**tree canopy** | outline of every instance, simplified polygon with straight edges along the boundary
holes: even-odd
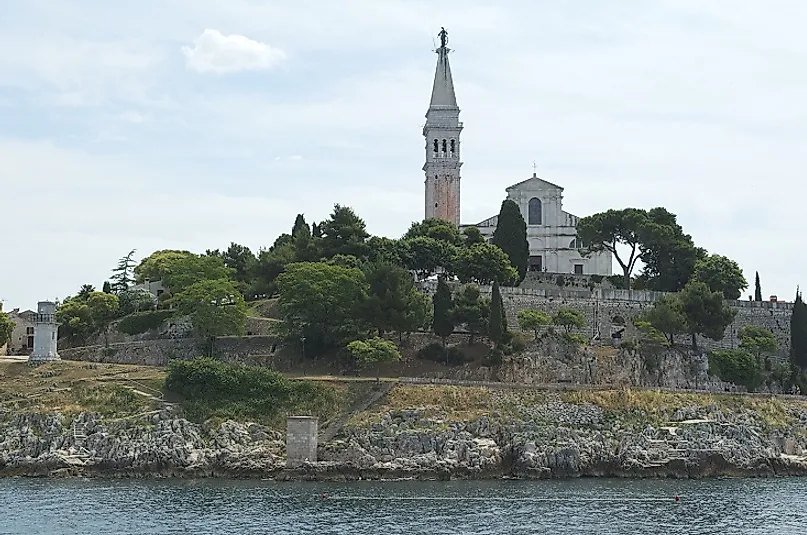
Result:
[[[740,267],[736,262],[724,256],[714,254],[698,261],[695,266],[692,280],[705,283],[712,291],[721,293],[725,299],[734,300],[738,299],[741,295],[741,291],[749,287]]]
[[[685,321],[687,333],[691,336],[693,350],[698,350],[696,336],[701,335],[714,340],[719,340],[723,338],[726,327],[732,323],[737,311],[725,305],[723,293],[710,290],[706,283],[695,281],[687,284],[678,296]]]
[[[529,257],[529,244],[527,238],[526,224],[516,203],[509,199],[502,202],[495,231],[491,243],[505,252],[512,266],[517,273],[517,278],[512,281],[497,281],[503,285],[518,285],[525,279]]]
[[[194,330],[199,337],[211,344],[214,339],[221,336],[236,335],[243,335],[246,318],[246,305],[242,295],[234,282],[221,279],[214,280],[204,280],[191,284],[174,297],[180,313],[190,315]]]
[[[7,343],[11,340],[14,327],[15,327],[15,322],[12,321],[7,313],[4,313],[0,308],[0,347],[4,346]]]

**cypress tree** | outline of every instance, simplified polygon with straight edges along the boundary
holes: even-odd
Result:
[[[790,358],[794,368],[798,368],[803,370],[807,370],[807,304],[803,303],[801,292],[797,289],[796,299],[793,306],[790,325],[791,329],[791,339]]]
[[[491,341],[497,346],[501,343],[507,330],[506,319],[502,299],[498,282],[494,281],[492,288],[490,315],[488,334]]]
[[[759,276],[759,272],[756,272],[755,279],[755,301],[762,301],[762,294]]]
[[[517,285],[523,281],[526,274],[529,256],[529,244],[527,238],[526,224],[516,203],[511,200],[504,200],[501,206],[496,229],[491,242],[501,248],[508,256],[512,265],[518,273]]]
[[[293,236],[295,236],[299,230],[300,230],[304,227],[308,227],[303,214],[298,214],[295,219],[291,234]]]
[[[105,281],[103,284],[103,290],[102,288],[103,293],[110,294],[112,293],[111,285],[109,281]]]
[[[452,311],[452,298],[451,291],[443,277],[440,276],[433,300],[434,311],[433,322],[433,332],[442,339],[444,348],[446,344],[446,338],[454,332],[454,327]]]

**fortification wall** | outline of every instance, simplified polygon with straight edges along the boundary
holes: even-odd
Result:
[[[586,326],[576,332],[591,338],[599,333],[601,341],[608,343],[612,331],[616,330],[620,319],[624,321],[628,335],[636,333],[631,320],[653,306],[655,302],[665,295],[672,295],[662,292],[636,290],[564,288],[559,287],[542,289],[515,287],[502,287],[501,292],[510,327],[517,328],[517,315],[520,310],[534,308],[553,314],[561,307],[570,307],[581,311],[586,316]],[[723,339],[719,341],[698,337],[698,345],[705,349],[733,349],[739,346],[738,332],[743,326],[754,325],[770,329],[778,339],[780,347],[779,356],[783,358],[788,354],[790,342],[790,317],[793,303],[782,303],[743,301],[727,301],[737,312],[734,322],[727,328]],[[436,288],[436,282],[427,282],[420,287],[429,294],[433,294]],[[490,297],[491,286],[480,286],[482,294]]]
[[[186,360],[199,357],[203,352],[197,339],[191,338],[147,340],[112,344],[108,347],[98,345],[60,350],[61,359],[93,362],[163,366],[167,365],[170,359]],[[265,365],[279,346],[276,338],[268,336],[249,336],[247,337],[224,337],[216,339],[213,349],[213,357],[226,362],[234,362],[257,365]]]

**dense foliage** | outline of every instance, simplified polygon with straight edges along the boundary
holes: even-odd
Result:
[[[502,202],[497,222],[497,226],[493,235],[492,243],[505,252],[510,261],[511,266],[517,271],[517,277],[513,280],[497,280],[502,285],[518,284],[525,279],[529,257],[529,244],[527,238],[526,224],[516,203],[509,199]]]
[[[289,380],[278,372],[266,368],[236,364],[227,364],[211,359],[198,359],[187,361],[174,361],[170,363],[165,385],[168,391],[182,398],[182,407],[190,418],[196,420],[205,420],[209,418],[235,418],[275,424],[282,416],[290,413],[301,414],[319,414],[331,412],[336,402],[335,392],[330,388],[313,382]]]
[[[150,330],[159,328],[165,320],[172,316],[171,310],[160,310],[158,311],[151,311],[134,313],[126,316],[119,321],[117,327],[120,332],[130,335],[135,335],[144,333]]]
[[[708,357],[709,367],[709,373],[718,377],[724,381],[744,386],[750,392],[759,387],[763,380],[762,367],[753,355],[744,350],[740,349],[738,350],[724,350],[711,352]]]
[[[15,324],[9,317],[6,313],[2,312],[1,304],[0,307],[0,347],[4,346],[8,342],[11,340],[13,331]]]

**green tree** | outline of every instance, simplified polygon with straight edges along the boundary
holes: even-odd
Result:
[[[761,327],[752,325],[742,326],[738,334],[740,341],[740,348],[745,350],[752,354],[761,362],[763,357],[776,352],[779,348],[779,344],[771,330]]]
[[[416,272],[420,281],[434,274],[439,268],[447,272],[452,270],[457,253],[457,248],[447,242],[423,236],[402,240],[402,246],[405,252],[405,266],[409,269]]]
[[[157,301],[154,295],[149,291],[144,288],[132,288],[118,293],[119,305],[119,310],[121,315],[126,315],[138,312],[152,310],[156,307]]]
[[[136,263],[134,259],[135,250],[131,250],[130,252],[120,259],[116,268],[112,270],[112,274],[110,278],[111,282],[110,288],[113,293],[117,293],[128,289],[135,281],[135,269]]]
[[[216,256],[198,255],[188,251],[168,250],[161,250],[153,253],[141,261],[134,271],[138,282],[162,280],[164,286],[170,289],[175,296],[185,288],[197,282],[207,280],[228,279],[232,272],[225,264],[223,258]]]
[[[304,218],[304,214],[297,214],[292,228],[291,235],[293,238],[298,232],[304,228],[308,229],[310,235],[310,229]]]
[[[520,330],[534,331],[535,341],[538,341],[541,329],[552,323],[552,318],[546,313],[542,311],[531,309],[523,309],[518,312],[517,318]]]
[[[401,266],[405,266],[405,260],[407,257],[407,250],[404,243],[400,240],[395,240],[383,237],[373,236],[367,242],[369,250],[368,253],[368,260],[373,263],[387,263]]]
[[[247,294],[254,283],[254,276],[257,265],[257,258],[250,248],[246,246],[231,242],[228,248],[221,255],[224,265],[231,270],[231,278],[237,283],[243,294]]]
[[[744,350],[724,350],[711,352],[708,357],[709,369],[709,373],[718,377],[724,381],[744,386],[749,392],[753,392],[762,382],[761,366],[756,358],[751,354]]]
[[[698,261],[695,267],[693,275],[693,280],[705,283],[711,291],[720,292],[727,300],[737,300],[741,295],[741,291],[748,287],[748,285],[740,267],[736,262],[724,256],[718,255],[711,255],[706,258]]]
[[[223,279],[215,280],[202,280],[188,286],[175,296],[179,312],[190,316],[194,330],[198,337],[204,341],[208,356],[212,356],[213,343],[217,337],[232,335],[243,335],[247,314],[247,308],[242,295],[234,282]]]
[[[757,271],[755,274],[755,301],[760,302],[762,301],[762,294],[760,282],[759,274]]]
[[[369,250],[366,241],[369,237],[364,220],[357,216],[351,208],[336,204],[328,220],[322,222],[320,228],[322,235],[322,246],[325,257],[329,258],[337,254],[352,255],[358,258],[365,258]]]
[[[90,284],[85,284],[81,286],[81,287],[77,295],[80,298],[85,299],[92,293],[96,291],[95,287]]]
[[[110,322],[116,317],[119,307],[119,298],[115,295],[102,292],[93,292],[87,298],[87,304],[90,310],[92,321],[96,329],[101,331],[104,336],[105,346],[109,346],[108,332]]]
[[[664,335],[671,345],[675,345],[675,336],[687,333],[687,323],[682,311],[681,304],[677,296],[671,295],[665,295],[653,305],[653,307],[642,315],[640,321],[645,321]]]
[[[321,240],[313,236],[307,223],[303,220],[299,225],[295,222],[295,230],[293,234],[293,243],[295,254],[295,261],[300,262],[317,261],[320,257],[320,249],[319,245]]]
[[[438,218],[428,218],[420,222],[413,223],[402,238],[406,240],[422,237],[427,237],[453,245],[458,246],[462,244],[462,239],[458,227],[451,222]]]
[[[519,284],[525,279],[529,257],[529,244],[527,238],[526,224],[516,203],[509,199],[502,202],[497,222],[497,226],[493,234],[492,243],[502,249],[508,256],[511,264],[518,274],[515,284]]]
[[[347,350],[353,357],[357,365],[363,369],[384,362],[398,361],[401,360],[401,355],[396,346],[392,343],[379,337],[375,337],[367,340],[355,340],[347,344]],[[377,381],[380,381],[380,376],[377,368],[376,373]]]
[[[711,291],[705,283],[697,281],[692,281],[686,285],[679,295],[681,310],[686,322],[687,332],[691,337],[693,350],[698,351],[696,336],[701,335],[714,340],[719,340],[723,338],[726,327],[731,324],[737,312],[725,304],[723,294],[716,291]]]
[[[378,331],[378,335],[382,336],[389,331],[396,331],[401,333],[407,328],[407,315],[413,303],[413,293],[417,292],[410,273],[400,266],[386,263],[374,263],[367,266],[365,274],[369,289],[369,296],[364,305],[364,315],[368,324],[372,326]]]
[[[481,243],[468,247],[464,247],[458,250],[453,270],[462,283],[475,282],[481,284],[490,284],[495,280],[501,285],[513,285],[519,276],[513,267],[506,253],[498,246],[486,243]]]
[[[560,307],[557,312],[553,315],[552,320],[553,324],[564,328],[564,330],[568,335],[575,328],[583,328],[586,324],[585,317],[581,311],[567,307]]]
[[[462,244],[466,247],[471,247],[477,244],[486,243],[488,242],[477,227],[468,227],[463,230],[462,234],[463,240]]]
[[[402,341],[403,335],[419,330],[427,331],[431,329],[433,318],[433,305],[432,300],[427,294],[417,291],[410,295],[409,301],[404,318],[403,325],[399,333]]]
[[[453,301],[453,307],[452,311],[454,323],[458,325],[465,325],[469,335],[469,343],[473,344],[476,336],[486,331],[490,309],[490,302],[486,299],[482,298],[478,287],[474,285],[464,285],[455,295]]]
[[[497,348],[504,341],[507,334],[507,328],[506,315],[498,282],[495,280],[492,286],[488,331],[488,336]]]
[[[259,251],[257,263],[255,270],[255,289],[257,294],[274,295],[276,288],[276,281],[279,275],[283,273],[288,265],[296,261],[296,250],[294,244],[290,241],[281,241],[280,243],[276,242],[270,249]]]
[[[790,357],[794,370],[807,370],[807,305],[803,301],[801,292],[797,289],[796,297],[793,306],[791,314],[790,325],[791,338]]]
[[[109,281],[105,281],[103,284],[102,289],[103,292],[108,294],[112,293],[112,290],[111,285]]]
[[[647,211],[647,221],[643,228],[641,260],[644,265],[641,275],[636,279],[637,287],[658,291],[679,292],[690,279],[697,261],[706,256],[706,251],[695,246],[690,235],[686,234],[678,223],[676,216],[660,206]]]
[[[433,297],[433,332],[442,339],[443,348],[446,344],[446,340],[454,331],[455,326],[452,315],[453,303],[451,291],[443,277],[439,277],[435,294]],[[432,239],[430,238],[415,238],[418,239]]]
[[[578,235],[581,241],[586,244],[587,252],[609,251],[623,270],[624,284],[626,289],[631,289],[631,276],[637,262],[643,251],[643,241],[650,223],[646,210],[627,208],[620,210],[610,210],[580,219],[577,226]],[[624,254],[619,252],[619,246],[623,246],[629,250],[628,258],[623,258]]]
[[[361,313],[368,296],[368,288],[364,273],[359,269],[318,262],[290,263],[285,272],[278,277],[277,281],[280,292],[279,305],[282,321],[278,332],[288,342],[301,343],[305,354],[341,347],[348,341],[366,333],[367,326]]]
[[[7,313],[2,312],[2,306],[0,303],[0,349],[5,345],[11,340],[14,328],[16,324],[12,321]]]

